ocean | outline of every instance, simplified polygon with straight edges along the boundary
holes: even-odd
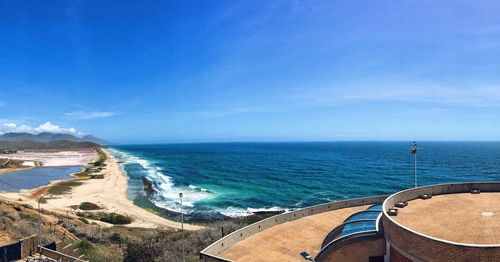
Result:
[[[154,184],[155,194],[147,198],[158,207],[175,212],[180,212],[178,192],[184,193],[183,204],[185,213],[203,215],[220,214],[231,217],[246,216],[258,211],[275,211],[288,210],[342,199],[389,194],[414,186],[414,168],[410,142],[311,142],[309,143],[222,143],[188,144],[126,145],[112,146],[110,151],[122,164],[130,179],[128,194],[131,199],[144,198],[142,177],[147,176]],[[500,142],[420,142],[417,162],[418,185],[455,182],[476,181],[500,181]]]

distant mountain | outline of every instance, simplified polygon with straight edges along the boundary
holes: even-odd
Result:
[[[58,134],[46,132],[43,132],[38,134],[22,133],[6,133],[0,136],[0,141],[27,141],[25,140],[40,142],[45,142],[58,141],[62,140],[76,142],[89,142],[101,145],[103,145],[107,142],[91,135],[87,135],[81,138],[68,134]]]
[[[83,140],[75,136],[68,134],[57,134],[45,132],[39,133],[41,134],[35,135],[41,140],[34,140],[37,141],[46,141],[44,142],[51,141],[59,140],[76,141],[78,142],[83,141]]]
[[[97,148],[101,146],[93,142],[60,140],[46,141],[21,140],[20,140],[14,141],[0,141],[0,150],[28,150],[51,149],[57,150],[82,149]]]
[[[102,139],[96,137],[92,135],[87,135],[81,138],[81,139],[85,141],[95,143],[101,145],[109,144],[108,142]]]

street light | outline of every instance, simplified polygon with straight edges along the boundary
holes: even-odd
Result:
[[[39,241],[39,245],[41,248],[42,242],[42,225],[41,210],[40,206],[42,198],[44,197],[44,194],[42,194],[38,200],[38,208],[39,224],[39,233],[38,237]]]
[[[182,197],[183,199],[183,194],[181,191],[179,194],[180,199],[181,217],[181,238],[182,250],[182,254],[183,262],[185,261],[185,257],[184,242],[184,238],[183,221],[183,204]]]

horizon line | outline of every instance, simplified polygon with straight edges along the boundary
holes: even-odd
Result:
[[[472,142],[470,143],[479,142],[500,142],[500,138],[499,140],[441,140],[426,139],[422,140],[297,140],[275,141],[208,141],[186,142],[159,142],[137,143],[115,143],[103,145],[111,147],[113,146],[134,145],[159,145],[182,144],[228,144],[259,143],[263,144],[282,143],[333,143],[354,142],[358,143],[367,142],[373,143],[396,142],[404,142],[413,143],[414,141],[421,142]]]

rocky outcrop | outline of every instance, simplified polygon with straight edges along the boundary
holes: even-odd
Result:
[[[144,187],[144,191],[145,191],[147,195],[150,195],[154,193],[153,185],[151,180],[146,177],[142,177],[142,179]]]

